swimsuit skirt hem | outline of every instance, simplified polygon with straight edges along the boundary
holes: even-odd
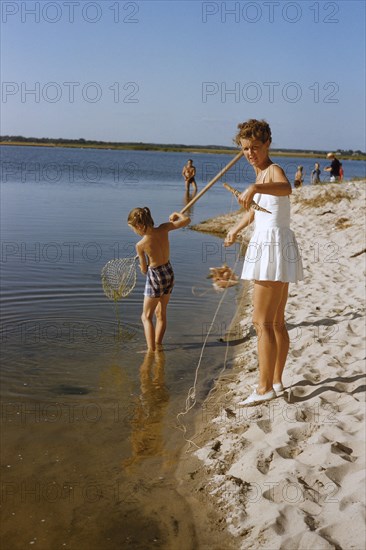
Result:
[[[298,245],[293,231],[287,227],[270,227],[261,231],[255,231],[248,245],[245,258],[241,279],[263,281],[273,281],[297,283],[298,281],[303,279],[303,271],[301,257]]]

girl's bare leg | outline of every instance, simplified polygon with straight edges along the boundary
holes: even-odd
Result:
[[[285,322],[285,316],[284,314],[288,296],[288,282],[284,286],[282,294],[282,298],[276,314],[274,326],[274,330],[277,347],[277,354],[275,368],[274,372],[273,383],[277,384],[282,382],[282,375],[285,365],[289,348],[289,337]]]
[[[275,322],[278,310],[281,304],[286,283],[267,281],[255,281],[254,288],[253,302],[254,308],[253,321],[257,334],[258,341],[259,379],[259,383],[257,389],[257,394],[263,394],[272,390],[274,379],[275,366],[282,364],[282,371],[285,363],[281,364],[278,358],[281,357],[283,363],[284,349],[287,345],[283,340],[283,332],[281,338],[281,331],[275,331]]]
[[[159,303],[155,311],[156,318],[155,339],[156,344],[161,345],[163,340],[166,329],[167,323],[167,308],[171,295],[171,293],[163,295],[159,300]]]
[[[144,298],[143,311],[141,318],[143,324],[146,342],[147,343],[148,351],[155,351],[155,330],[153,322],[153,316],[159,302],[160,298],[153,298],[145,296]]]

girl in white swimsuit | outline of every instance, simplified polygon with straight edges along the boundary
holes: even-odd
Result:
[[[290,228],[290,201],[289,196],[276,196],[268,194],[256,193],[253,198],[255,202],[270,212],[270,214],[255,210],[254,217],[255,229],[247,249],[242,275],[242,279],[266,281],[296,282],[303,278],[301,257],[294,233]],[[272,164],[264,171],[259,184],[263,184],[266,180],[272,183],[274,167],[279,165]]]
[[[242,147],[245,157],[255,170],[257,181],[238,197],[238,201],[247,211],[239,222],[229,231],[225,240],[225,247],[233,244],[238,233],[255,220],[255,227],[253,235],[249,243],[243,267],[242,278],[254,281],[253,307],[253,322],[258,338],[259,382],[251,395],[239,404],[245,406],[252,405],[272,399],[283,392],[282,376],[289,348],[289,339],[284,315],[288,294],[288,286],[290,282],[296,282],[304,278],[301,257],[294,233],[290,228],[290,203],[291,185],[281,167],[273,163],[269,157],[269,149],[271,141],[271,131],[267,122],[253,119],[238,125],[239,131],[236,137],[236,143]],[[252,199],[271,213],[249,210]]]

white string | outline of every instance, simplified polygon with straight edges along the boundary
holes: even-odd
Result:
[[[212,288],[197,290],[197,287],[192,287],[192,294],[197,297],[201,297],[207,294],[212,292]]]
[[[183,431],[183,436],[186,442],[195,446],[198,450],[200,447],[195,442],[185,437],[187,430],[186,426],[178,419],[183,416],[187,415],[190,410],[193,409],[196,404],[196,390],[198,377],[198,373],[200,368],[205,348],[212,329],[219,311],[229,289],[229,287],[227,287],[222,295],[215,312],[201,349],[200,355],[195,372],[195,375],[193,385],[188,391],[186,402],[185,410],[176,416],[177,421],[180,422],[180,426],[176,426]],[[229,345],[229,341],[227,339],[223,367],[221,370],[219,375],[219,379],[226,367]],[[239,254],[233,268],[234,272],[239,259]],[[233,208],[234,195],[232,198],[230,212]],[[213,390],[212,387],[206,398],[207,399]]]
[[[226,288],[220,300],[215,312],[211,323],[202,346],[200,355],[197,366],[195,372],[195,376],[193,386],[188,390],[188,394],[186,400],[186,409],[182,412],[178,413],[177,417],[178,423],[180,417],[186,415],[196,404],[196,389],[198,376],[198,372],[202,361],[203,355],[206,345],[208,339],[220,308],[223,301],[227,293],[228,288]],[[198,449],[199,447],[192,441],[184,437],[186,441],[192,444]],[[184,435],[186,434],[187,429],[185,425],[181,424]],[[226,362],[227,352],[225,358],[224,368],[226,368]],[[228,350],[228,342],[226,347]]]

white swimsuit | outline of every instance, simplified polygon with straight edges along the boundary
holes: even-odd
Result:
[[[289,196],[277,196],[256,193],[253,198],[256,203],[272,213],[270,214],[255,210],[255,227],[246,252],[241,278],[250,280],[267,281],[296,282],[303,279],[303,270],[301,256],[294,233],[290,228],[290,201]],[[267,175],[268,168],[262,177],[262,183]]]

